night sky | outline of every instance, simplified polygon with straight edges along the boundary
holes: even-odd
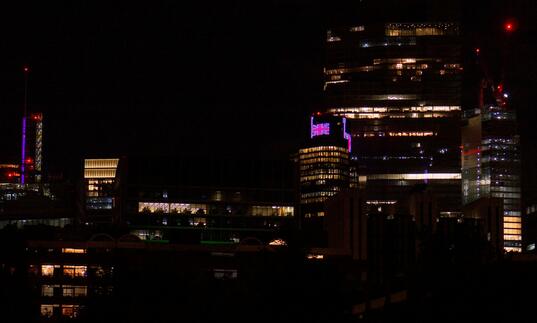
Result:
[[[286,159],[304,139],[308,114],[321,108],[323,46],[326,26],[359,14],[360,1],[295,1],[283,0],[261,1],[169,1],[139,2],[133,1],[80,1],[23,3],[0,8],[0,162],[16,162],[19,155],[20,118],[23,94],[22,65],[29,64],[32,70],[30,77],[30,108],[45,112],[45,162],[48,169],[56,172],[72,167],[78,168],[83,156],[110,156],[139,154],[161,156],[194,156]],[[535,53],[535,45],[531,45],[535,29],[533,22],[535,5],[529,0],[519,1],[493,1],[486,7],[475,5],[464,14],[465,28],[474,30],[476,42],[486,42],[485,47],[495,48],[494,39],[503,14],[514,16],[520,21],[519,55],[530,57]],[[513,79],[521,84],[528,82],[521,95],[529,95],[536,87],[531,73],[536,73],[535,63],[515,71]],[[526,120],[537,120],[534,112],[528,112]],[[408,2],[390,0],[401,5]]]

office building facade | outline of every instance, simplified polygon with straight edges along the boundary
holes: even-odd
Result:
[[[325,83],[324,88],[326,113],[347,118],[347,127],[352,137],[351,160],[357,165],[361,185],[366,187],[370,193],[376,192],[378,199],[396,200],[416,184],[426,184],[444,197],[439,204],[440,210],[449,211],[460,209],[460,132],[462,76],[461,53],[458,24],[449,22],[426,22],[422,23],[391,23],[347,26],[330,29],[327,34],[326,45]]]
[[[342,190],[350,187],[350,174],[349,151],[352,145],[349,133],[347,131],[347,120],[343,117],[336,117],[329,115],[316,114],[310,118],[310,138],[304,148],[300,149],[298,154],[300,207],[303,217],[307,218],[324,216],[324,202]]]
[[[508,95],[504,93],[501,85],[494,87],[489,82],[484,83],[485,100],[483,106],[476,110],[467,112],[462,132],[463,147],[462,156],[462,183],[463,203],[467,204],[484,197],[499,198],[503,200],[504,217],[503,238],[506,251],[522,251],[521,189],[520,174],[520,150],[516,124],[516,114],[508,105]],[[491,98],[488,102],[485,98]]]

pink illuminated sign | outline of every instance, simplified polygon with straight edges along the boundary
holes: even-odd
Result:
[[[329,135],[330,133],[330,124],[328,123],[313,124],[313,116],[311,119],[311,138],[316,137],[314,136]]]

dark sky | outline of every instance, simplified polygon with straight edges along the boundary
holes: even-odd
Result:
[[[263,158],[285,158],[298,147],[304,136],[307,114],[321,107],[323,45],[326,27],[330,24],[360,15],[360,1],[273,0],[269,1],[168,1],[47,1],[23,2],[0,7],[0,150],[0,162],[16,161],[19,154],[19,137],[23,82],[21,69],[24,64],[31,65],[30,88],[30,107],[45,112],[45,161],[50,170],[61,170],[89,155],[98,156],[144,154],[187,156],[249,156]],[[505,14],[520,16],[522,29],[529,45],[528,25],[535,16],[527,11],[535,7],[530,0],[518,1],[492,1],[485,7],[476,4],[465,15],[465,24],[476,32],[476,42],[493,42],[495,30],[488,30]],[[388,0],[396,4],[394,13],[409,7],[409,12],[417,12],[405,1]],[[522,51],[529,56],[535,48],[522,45]],[[381,1],[365,1],[379,6]],[[432,7],[432,1],[421,1]]]
[[[18,157],[19,112],[22,100],[22,64],[29,63],[32,69],[30,80],[30,107],[45,112],[46,149],[48,160],[59,161],[59,155],[79,156],[87,154],[147,154],[170,155],[194,154],[231,156],[244,153],[265,158],[276,154],[276,158],[285,157],[295,149],[303,130],[303,118],[317,105],[321,78],[321,58],[324,28],[318,5],[303,1],[235,1],[216,1],[208,3],[188,1],[160,1],[139,3],[134,1],[77,1],[69,3],[44,2],[2,11],[2,25],[0,73],[1,136],[0,151],[3,158]]]

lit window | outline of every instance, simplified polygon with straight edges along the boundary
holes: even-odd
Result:
[[[41,275],[44,276],[53,276],[54,274],[54,268],[60,266],[50,265],[41,265]]]
[[[54,315],[54,308],[59,308],[59,304],[42,304],[40,308],[40,313],[42,317],[50,318],[51,317]]]
[[[61,313],[63,317],[71,318],[75,318],[79,317],[81,307],[79,306],[81,305],[62,305],[61,309]]]
[[[83,286],[63,285],[63,296],[66,297],[76,297],[87,296],[87,288],[88,287],[84,286]]]
[[[269,245],[274,246],[286,246],[287,244],[284,240],[280,239],[274,239],[276,240],[272,240],[269,244]]]
[[[62,248],[62,253],[86,253],[86,249],[72,248]]]
[[[45,297],[50,297],[54,296],[54,290],[55,288],[59,288],[59,285],[42,285],[41,291],[42,291],[41,295]]]
[[[87,272],[87,266],[69,265],[65,265],[63,268],[63,274],[68,277],[85,277]]]
[[[365,28],[362,24],[361,26],[355,26],[350,28],[350,31],[353,32],[360,32],[365,30]]]

